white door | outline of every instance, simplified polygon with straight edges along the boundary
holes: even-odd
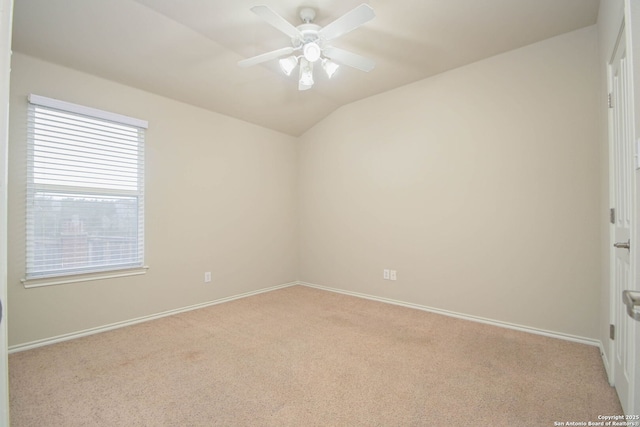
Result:
[[[615,210],[614,217],[612,255],[613,277],[610,296],[611,300],[612,323],[615,328],[615,338],[613,342],[612,374],[615,386],[625,414],[638,414],[640,410],[639,404],[634,396],[635,350],[634,346],[637,324],[628,314],[623,299],[623,291],[635,289],[635,260],[639,253],[637,249],[640,239],[631,238],[636,225],[634,151],[633,98],[631,65],[627,58],[627,50],[625,28],[623,23],[609,67],[610,111],[609,117],[612,161],[612,204]]]
[[[7,288],[7,191],[8,126],[9,104],[9,78],[10,66],[13,0],[0,0],[0,297],[2,308],[2,314],[0,318],[0,426],[9,426],[8,374],[7,335],[6,306]]]

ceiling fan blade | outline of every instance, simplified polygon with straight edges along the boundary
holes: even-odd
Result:
[[[251,8],[252,11],[259,16],[264,20],[275,28],[284,33],[292,38],[297,39],[303,39],[302,35],[298,29],[287,21],[281,16],[265,5],[258,5]]]
[[[323,39],[328,41],[336,38],[353,30],[374,18],[375,14],[372,8],[366,4],[361,4],[361,5],[352,10],[319,30],[319,36]]]
[[[265,53],[246,59],[239,61],[238,64],[241,67],[247,67],[251,66],[277,58],[283,56],[290,54],[294,51],[294,47],[286,47],[277,50]]]
[[[355,68],[363,71],[368,72],[374,69],[375,65],[374,61],[354,53],[341,49],[333,47],[326,47],[323,52],[325,56],[341,64]]]

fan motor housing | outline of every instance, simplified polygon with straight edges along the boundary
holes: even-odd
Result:
[[[310,7],[302,7],[299,11],[299,16],[303,23],[296,27],[302,35],[302,40],[299,42],[294,39],[293,41],[294,47],[298,47],[302,44],[305,45],[311,42],[317,42],[319,38],[318,33],[321,28],[319,25],[313,24],[313,20],[314,20],[316,16],[316,10]]]
[[[310,23],[306,23],[295,27],[299,30],[303,37],[302,41],[298,40],[298,44],[305,44],[309,42],[316,42],[319,40],[318,33],[321,28],[320,26],[315,24]],[[296,46],[296,39],[293,39],[294,46]]]

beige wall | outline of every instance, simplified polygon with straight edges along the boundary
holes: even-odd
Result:
[[[600,339],[601,255],[601,157],[597,28],[592,26],[460,68],[341,108],[300,138],[300,279],[311,283],[583,337]],[[384,267],[398,270],[397,282],[383,280]]]
[[[294,281],[297,277],[297,147],[295,138],[161,97],[15,53],[12,61],[9,173],[9,256],[8,282],[10,346],[110,324]],[[147,275],[30,289],[26,289],[19,283],[24,274],[25,150],[26,97],[29,92],[123,114],[150,121],[146,142],[146,262],[150,267]],[[204,271],[212,271],[212,284],[203,283]]]

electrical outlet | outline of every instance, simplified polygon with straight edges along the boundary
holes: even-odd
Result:
[[[390,273],[389,269],[384,269],[383,272],[383,278],[386,280],[390,280]]]
[[[205,272],[204,275],[204,282],[207,283],[211,282],[212,278],[211,277],[211,272]]]
[[[390,280],[394,281],[397,280],[397,274],[396,270],[390,270]]]

